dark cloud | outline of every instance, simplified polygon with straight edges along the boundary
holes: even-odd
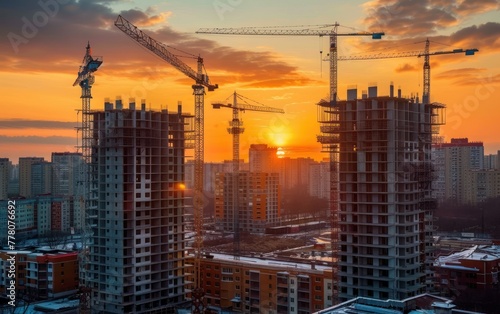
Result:
[[[34,120],[12,119],[0,119],[0,129],[29,129],[33,128],[38,129],[73,129],[77,127],[77,123],[73,122],[56,121],[42,120]]]
[[[0,10],[2,14],[0,20],[0,60],[3,72],[72,73],[76,75],[89,40],[95,56],[103,56],[104,62],[99,75],[137,79],[155,80],[162,76],[185,78],[170,65],[136,43],[113,25],[119,13],[139,26],[156,25],[155,30],[143,30],[157,40],[171,46],[172,51],[177,55],[183,53],[173,48],[179,48],[196,56],[201,55],[204,59],[206,68],[214,83],[229,82],[228,77],[237,77],[238,81],[261,86],[266,80],[278,87],[276,77],[280,77],[283,83],[297,81],[303,84],[315,84],[314,80],[309,80],[299,72],[297,67],[281,60],[279,55],[269,52],[252,52],[219,45],[215,41],[176,31],[163,23],[161,28],[158,23],[165,21],[169,13],[154,14],[154,10],[147,10],[150,15],[135,9],[115,13],[108,5],[108,1],[72,0],[46,0],[46,2],[58,4],[49,9],[41,7],[37,1],[0,1]],[[196,68],[196,59],[181,59],[191,67]],[[38,20],[42,15],[48,18]]]
[[[396,36],[413,37],[425,36],[433,34],[440,30],[457,25],[464,19],[476,14],[497,10],[500,8],[500,0],[484,0],[480,1],[474,0],[451,1],[447,0],[375,0],[364,4],[367,15],[363,21],[371,31],[384,31],[388,34]]]
[[[365,42],[361,44],[356,44],[355,49],[358,51],[366,51],[363,53],[354,54],[353,57],[357,58],[374,59],[387,59],[395,56],[399,57],[404,56],[411,58],[417,59],[417,55],[424,52],[426,39],[430,40],[430,46],[429,50],[431,54],[435,52],[448,52],[458,49],[478,49],[478,56],[490,54],[498,54],[500,51],[500,23],[494,22],[490,22],[482,24],[470,26],[459,30],[449,35],[444,35],[413,38],[405,38],[388,40]],[[437,56],[430,56],[431,64],[432,69],[442,64],[468,62],[468,58],[474,58],[474,56],[466,56],[465,53],[450,53]],[[410,61],[395,71],[399,72],[407,70],[411,70],[411,64],[415,67],[421,65],[421,57],[420,60]],[[349,58],[349,56],[343,56],[339,59],[344,60]]]
[[[58,136],[50,136],[46,137],[38,136],[12,136],[0,135],[0,144],[32,144],[55,145],[75,145],[76,141],[76,137]]]

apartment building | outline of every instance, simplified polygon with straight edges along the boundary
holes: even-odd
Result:
[[[34,197],[38,195],[47,194],[52,194],[52,163],[45,161],[40,162],[36,162],[31,165],[31,197]]]
[[[58,196],[74,196],[82,192],[79,188],[83,183],[83,158],[81,153],[69,152],[53,152],[51,155],[51,159],[53,170],[52,194]]]
[[[8,274],[11,265],[10,260],[10,256],[15,255],[16,295],[18,300],[24,299],[34,301],[58,298],[75,294],[78,289],[78,253],[59,250],[36,249],[32,250],[0,251],[0,291],[0,295],[6,295],[10,280]]]
[[[8,186],[10,179],[10,171],[11,173],[12,164],[8,158],[0,158],[0,200],[4,200],[8,198]]]
[[[213,253],[202,259],[200,263],[202,284],[208,309],[230,310],[234,312],[253,313],[302,314],[311,313],[332,305],[331,295],[332,291],[331,267],[319,265],[273,260],[264,258],[240,257],[237,261],[230,255]]]
[[[33,196],[32,189],[32,164],[39,163],[44,161],[44,157],[19,157],[19,192],[20,196],[28,198]]]
[[[275,225],[279,220],[281,206],[279,176],[277,173],[262,173],[242,171],[238,173],[238,180],[237,185],[233,184],[235,176],[231,173],[217,173],[215,185],[216,187],[214,195],[215,199],[215,220],[216,228],[222,231],[233,232],[237,228],[242,231],[253,233],[264,233],[266,228]],[[236,187],[237,191],[233,191]]]
[[[433,153],[433,159],[436,167],[435,171],[436,179],[434,185],[435,196],[441,201],[450,199],[460,203],[466,203],[466,198],[467,190],[470,186],[467,180],[469,171],[474,170],[479,170],[484,168],[483,162],[484,158],[484,147],[482,142],[471,142],[466,138],[454,138],[448,143],[442,143],[434,144],[432,149]]]
[[[431,195],[432,186],[431,142],[435,124],[445,106],[422,104],[411,99],[402,98],[399,92],[395,97],[392,85],[389,96],[377,96],[377,86],[372,86],[359,99],[356,89],[347,90],[347,101],[338,101],[333,108],[328,101],[318,104],[323,110],[319,118],[323,134],[319,138],[325,149],[332,153],[332,212],[337,213],[333,229],[341,231],[331,240],[336,262],[333,269],[338,271],[339,289],[335,293],[337,300],[344,301],[357,297],[371,297],[379,299],[404,299],[425,292],[428,285],[432,285],[430,268],[432,259],[433,228],[432,223],[432,214],[437,205]]]
[[[72,252],[53,250],[44,251],[40,250],[27,254],[26,259],[26,286],[27,294],[37,300],[51,299],[58,298],[75,294],[78,290],[79,285],[78,262],[78,252]]]
[[[500,169],[482,169],[478,170],[472,170],[468,171],[465,180],[467,183],[464,188],[464,202],[472,204],[479,204],[485,201],[490,198],[495,198],[500,196]]]
[[[104,110],[92,112],[93,130],[92,162],[92,176],[96,178],[97,208],[89,213],[91,217],[92,234],[87,282],[91,289],[91,309],[107,313],[147,313],[172,309],[185,301],[185,240],[184,219],[185,195],[181,185],[184,181],[184,163],[187,132],[192,132],[192,117],[182,113],[180,105],[177,112],[147,110],[144,102],[138,108],[133,101],[125,109],[120,99],[114,104],[106,100]]]
[[[482,291],[491,290],[497,291],[499,282],[500,252],[500,246],[496,245],[475,245],[467,249],[447,255],[439,256],[434,263],[436,282],[436,286],[437,290],[447,296],[458,297],[465,289],[470,289]]]

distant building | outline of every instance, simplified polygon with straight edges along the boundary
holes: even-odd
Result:
[[[274,225],[279,221],[281,204],[279,178],[278,173],[262,173],[241,171],[238,177],[238,195],[233,195],[233,183],[234,177],[232,173],[220,173],[216,176],[215,191],[215,218],[216,228],[222,231],[230,232],[234,232],[235,228],[239,228],[239,230],[251,233],[264,233],[266,228]],[[238,225],[235,225],[235,204],[238,204]]]
[[[489,154],[484,156],[484,169],[500,169],[500,151],[498,151],[497,154]]]
[[[52,194],[58,196],[76,196],[79,192],[79,188],[77,188],[83,184],[82,172],[83,168],[83,158],[81,153],[65,152],[52,152],[51,160],[53,167],[53,171]]]
[[[185,236],[184,211],[186,199],[184,189],[180,187],[184,180],[184,166],[187,132],[192,132],[192,117],[182,113],[180,105],[177,112],[147,110],[144,102],[138,108],[134,102],[129,103],[128,108],[124,108],[120,99],[114,104],[106,101],[104,111],[93,111],[92,176],[96,178],[97,207],[89,213],[91,218],[92,234],[88,275],[85,279],[91,288],[91,307],[93,311],[107,313],[151,313],[155,311],[172,311],[185,301]]]
[[[40,162],[36,162],[31,165],[31,196],[29,197],[34,197],[38,195],[47,194],[52,194],[52,163],[45,161]]]
[[[283,189],[288,190],[295,188],[307,189],[310,183],[310,166],[316,164],[314,160],[310,158],[293,158],[286,157],[277,159],[277,171],[280,175],[280,183]]]
[[[32,189],[32,164],[39,163],[44,161],[44,157],[19,157],[19,192],[20,196],[28,198],[33,196]]]
[[[8,198],[8,187],[10,179],[10,175],[12,164],[8,158],[0,158],[0,200],[4,200]]]
[[[222,254],[212,254],[208,257],[201,259],[200,265],[202,286],[204,290],[208,308],[229,310],[245,313],[265,313],[292,314],[311,313],[332,305],[331,295],[332,291],[331,266],[313,265],[309,264],[259,258],[242,257],[235,261],[233,256]]]
[[[464,202],[472,204],[477,204],[481,203],[485,201],[489,198],[495,198],[500,196],[500,169],[481,169],[479,170],[471,170],[466,173],[465,181],[468,183],[465,185]]]
[[[279,168],[278,163],[279,159],[277,155],[277,147],[268,147],[267,144],[251,144],[249,150],[249,172],[258,172],[275,173],[279,172]]]
[[[447,256],[439,256],[436,260],[434,264],[436,283],[436,287],[438,291],[448,296],[458,297],[464,289],[472,289],[481,291],[490,290],[498,291],[500,262],[500,246],[492,245],[475,245],[470,248],[457,253],[454,253]]]
[[[15,225],[16,227],[16,240],[19,241],[24,238],[37,234],[37,228],[35,220],[36,203],[36,199],[15,199],[16,213]],[[8,206],[9,204],[7,200],[2,200],[4,201],[0,201],[0,243],[6,246],[7,241],[8,229],[7,216]]]
[[[15,197],[19,196],[19,165],[17,164],[12,164],[10,174],[8,185],[8,195],[11,196]]]
[[[484,154],[483,142],[471,142],[466,138],[458,138],[456,139],[451,139],[450,143],[444,143],[434,144],[432,150],[434,164],[436,165],[436,178],[434,183],[434,193],[438,200],[442,201],[450,199],[454,200],[460,203],[465,203],[467,191],[470,187],[467,181],[468,172],[472,170],[479,170],[484,168],[483,162]]]
[[[330,165],[329,161],[322,161],[311,164],[309,168],[309,194],[314,197],[317,197],[323,199],[330,199]]]

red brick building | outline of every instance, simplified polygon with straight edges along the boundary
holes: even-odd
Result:
[[[477,289],[484,290],[493,289],[498,289],[498,273],[500,266],[500,246],[492,245],[475,245],[469,249],[446,256],[441,256],[437,258],[434,264],[437,290],[446,295],[457,295],[462,291],[466,289]]]
[[[48,299],[61,297],[71,295],[77,292],[79,283],[78,264],[78,252],[53,252],[49,253],[37,252],[27,255],[27,263],[26,276],[27,280],[26,285],[27,290],[34,294],[37,299]]]

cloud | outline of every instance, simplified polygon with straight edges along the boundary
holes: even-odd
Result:
[[[498,10],[500,7],[500,0],[460,0],[456,1],[442,0],[424,0],[420,1],[410,0],[375,0],[366,3],[363,5],[366,15],[363,21],[371,31],[384,31],[392,36],[417,37],[433,34],[440,30],[453,26],[459,25],[465,19],[477,14]]]
[[[459,69],[455,69],[439,73],[434,76],[435,79],[446,79],[453,80],[453,85],[462,86],[472,86],[485,85],[500,84],[500,74],[492,75],[487,73],[488,70],[484,68],[461,68]]]
[[[155,80],[161,77],[185,77],[169,64],[138,44],[113,25],[119,13],[134,23],[155,39],[170,46],[170,50],[177,55],[187,55],[179,50],[191,52],[190,58],[180,59],[189,66],[196,69],[196,60],[191,57],[201,55],[204,59],[204,65],[213,82],[218,84],[233,83],[230,78],[237,78],[238,82],[259,86],[278,87],[288,83],[307,84],[317,84],[298,71],[298,67],[284,61],[281,55],[269,51],[253,52],[220,45],[216,41],[177,31],[165,24],[171,13],[159,13],[153,8],[147,8],[146,13],[137,9],[115,12],[111,9],[109,1],[73,0],[52,0],[64,3],[53,8],[53,14],[49,14],[35,1],[0,1],[0,11],[5,12],[5,18],[0,19],[0,61],[3,72],[44,73],[68,73],[76,75],[89,40],[95,56],[103,56],[104,63],[99,70],[99,76],[123,77],[138,80]],[[48,18],[38,20],[42,15]]]
[[[458,49],[478,49],[477,55],[482,56],[490,54],[498,54],[500,51],[500,23],[494,22],[488,22],[483,24],[470,26],[459,30],[448,35],[440,35],[416,38],[397,38],[390,40],[375,41],[359,43],[353,42],[354,51],[363,51],[363,53],[350,53],[350,56],[341,56],[340,60],[344,60],[350,57],[362,57],[366,59],[377,59],[397,57],[402,58],[401,56],[415,59],[413,61],[409,60],[404,64],[397,67],[395,72],[401,72],[410,71],[421,66],[422,58],[417,61],[417,55],[424,52],[426,39],[430,40],[430,53],[439,52],[448,52]],[[442,65],[469,62],[468,58],[476,58],[473,56],[466,56],[465,53],[450,53],[437,56],[430,56],[431,66],[434,69]]]
[[[73,122],[58,121],[42,120],[34,120],[12,119],[0,119],[0,129],[73,129],[77,127],[77,123]]]
[[[444,79],[452,78],[456,78],[462,76],[477,76],[482,73],[483,73],[487,70],[483,68],[459,68],[461,69],[456,69],[445,71],[435,75],[435,78]]]
[[[419,71],[420,69],[416,64],[412,64],[406,63],[405,64],[398,66],[395,70],[395,72],[399,73],[406,72]]]
[[[125,11],[120,12],[123,16],[127,16],[127,19],[133,24],[137,26],[153,26],[165,22],[172,14],[172,12],[162,12],[158,14],[149,16],[148,14],[153,14],[153,10],[149,7],[146,13],[136,9],[132,9]]]
[[[67,145],[74,146],[76,142],[75,137],[59,136],[50,136],[46,137],[36,136],[12,136],[0,135],[0,143],[5,144],[29,144],[58,145]]]

